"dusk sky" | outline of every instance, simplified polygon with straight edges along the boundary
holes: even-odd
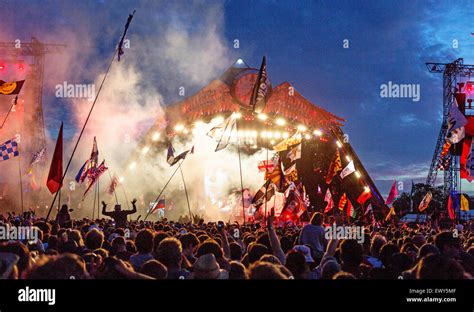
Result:
[[[178,1],[178,5],[161,1],[57,1],[2,1],[1,41],[29,40],[32,35],[45,42],[68,44],[65,56],[47,57],[44,101],[48,131],[55,137],[58,123],[65,121],[66,134],[72,135],[78,128],[73,119],[71,103],[54,97],[54,85],[65,80],[77,83],[90,83],[104,72],[127,17],[134,8],[137,12],[129,31],[131,47],[125,51],[123,63],[131,62],[144,79],[141,84],[147,90],[154,89],[162,98],[163,106],[179,100],[178,91],[180,86],[186,87],[189,96],[219,75],[239,57],[254,67],[258,67],[264,54],[267,58],[268,73],[273,86],[288,80],[306,99],[347,120],[343,130],[384,196],[395,179],[405,183],[405,191],[410,191],[411,181],[425,182],[442,119],[442,75],[429,73],[424,62],[450,62],[462,56],[466,64],[474,63],[474,38],[471,34],[472,1],[291,1]],[[415,102],[412,98],[381,98],[380,93],[381,84],[396,83],[420,85],[420,100]],[[240,48],[234,49],[234,39],[239,40]],[[347,38],[349,47],[342,46]],[[462,189],[469,189],[464,181]]]

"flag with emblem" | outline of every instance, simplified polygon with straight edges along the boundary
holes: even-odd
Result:
[[[298,179],[298,175],[296,167],[296,164],[294,164],[287,169],[286,169],[284,173],[286,182],[288,184],[292,182],[296,182]]]
[[[347,176],[355,172],[355,168],[353,160],[351,160],[347,165],[341,172],[340,175],[341,179],[343,179]]]
[[[293,163],[296,160],[301,158],[301,143],[294,147],[288,152],[287,156]]]
[[[6,82],[2,80],[0,80],[0,94],[7,95],[15,95],[19,94],[25,81],[26,80],[16,81]]]
[[[327,203],[325,208],[324,213],[326,213],[330,211],[334,206],[334,202],[329,188],[328,186],[325,196],[324,201]]]
[[[275,166],[276,165],[272,162],[274,161],[270,159],[270,160],[267,161],[267,160],[260,161],[258,164],[258,168],[259,172],[272,172]]]
[[[18,144],[15,138],[7,141],[0,145],[0,161],[5,161],[15,157],[19,156]]]
[[[326,183],[329,184],[331,183],[333,178],[337,173],[338,171],[342,169],[340,154],[338,149],[336,149],[336,152],[330,164],[326,177]]]
[[[266,65],[266,60],[265,55],[262,60],[261,66],[250,97],[250,105],[255,113],[262,113],[266,105],[266,102],[270,96],[272,91],[272,87],[270,81],[268,77]]]
[[[275,186],[277,191],[281,191],[284,185],[284,181],[285,179],[281,166],[281,161],[279,157],[278,158],[274,160],[275,167],[274,168],[272,172],[266,172],[265,175],[265,180],[271,180],[271,181]]]
[[[346,204],[348,200],[346,194],[347,193],[343,193],[343,194],[340,198],[339,202],[338,207],[340,211],[343,211]]]
[[[466,118],[459,109],[456,103],[453,103],[450,110],[448,118],[448,131],[446,137],[447,141],[453,144],[458,143],[465,137],[465,127],[467,123],[467,119]]]

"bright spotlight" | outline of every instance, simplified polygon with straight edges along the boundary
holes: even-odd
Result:
[[[337,146],[340,148],[342,147],[342,144],[338,141],[336,141]]]
[[[204,126],[205,123],[203,121],[199,120],[195,122],[195,127],[200,127]]]
[[[235,119],[240,119],[242,116],[243,115],[239,112],[234,112],[233,115]]]
[[[142,150],[142,154],[144,155],[148,153],[149,149],[148,145],[147,147],[146,145]]]
[[[281,137],[281,133],[279,131],[275,131],[274,134],[274,138],[276,139],[280,139]]]
[[[260,134],[261,137],[263,138],[267,138],[267,132],[266,131],[262,131]]]
[[[305,134],[305,138],[306,140],[310,140],[311,139],[311,135],[309,134]]]
[[[225,119],[221,116],[218,116],[214,118],[210,121],[214,124],[219,124],[223,122],[224,120]]]
[[[174,128],[177,132],[181,132],[184,128],[184,125],[181,124],[177,124]]]
[[[297,130],[301,132],[305,132],[307,129],[307,127],[303,125],[298,125],[297,128]]]
[[[276,141],[272,140],[271,139],[270,144],[274,145],[276,143],[274,142]]]
[[[131,164],[130,162],[129,168],[130,170],[134,170],[135,169],[137,164],[135,163],[137,162],[132,162]]]
[[[351,160],[350,156],[346,155],[346,157],[345,157],[348,162],[352,161]]]
[[[157,141],[158,141],[160,137],[160,133],[156,132],[155,132],[152,137],[152,141],[156,142]]]
[[[313,133],[315,136],[321,136],[322,134],[323,133],[319,130],[314,130]]]
[[[275,121],[277,125],[282,126],[284,126],[286,123],[285,119],[281,118],[277,118]]]
[[[369,193],[370,192],[370,188],[368,186],[364,186],[364,192]]]
[[[125,178],[124,177],[120,177],[118,181],[120,182],[118,183],[123,183],[123,182]]]
[[[259,115],[258,113],[258,117],[257,115],[258,119],[259,119],[263,121],[265,121],[269,118],[268,117],[266,114],[262,113],[260,113]]]
[[[355,171],[355,174],[357,178],[360,178],[361,176],[361,174],[357,171]]]
[[[285,139],[289,138],[289,133],[288,132],[284,132],[282,136],[283,136],[284,140]]]

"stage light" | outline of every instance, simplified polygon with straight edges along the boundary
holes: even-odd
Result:
[[[243,60],[239,58],[236,62],[236,64],[241,65],[245,64],[244,63]]]
[[[155,142],[159,140],[160,136],[160,133],[156,132],[155,132],[152,137],[152,141],[156,141]]]
[[[254,130],[253,132],[252,130],[252,135],[255,139],[258,135],[258,132]]]
[[[270,144],[274,145],[276,143],[274,142],[276,141],[272,140],[271,139]]]
[[[243,115],[239,112],[234,112],[233,115],[235,119],[240,119],[242,116]]]
[[[350,156],[346,155],[346,157],[345,157],[348,162],[352,161],[351,160]]]
[[[369,193],[370,192],[370,188],[368,186],[364,186],[364,192]]]
[[[338,141],[336,141],[336,145],[340,148],[342,147],[342,144]]]
[[[276,124],[280,126],[284,126],[286,123],[286,121],[282,118],[277,118],[275,121]]]
[[[473,91],[474,87],[473,88],[474,82],[472,81],[468,81],[466,82],[466,86],[465,90],[467,93],[471,93]]]
[[[269,139],[273,138],[273,132],[269,131],[267,133],[267,138],[271,138]]]
[[[148,145],[147,147],[146,145],[142,150],[142,154],[144,155],[148,153],[149,149]]]
[[[281,133],[279,131],[275,131],[277,132],[274,132],[274,138],[276,139],[280,139],[281,137]]]
[[[311,135],[309,134],[305,134],[305,138],[306,140],[310,140],[311,139]]]
[[[19,63],[18,65],[18,69],[21,71],[25,70],[24,69],[24,64],[23,63]]]
[[[120,182],[118,183],[123,183],[123,182],[125,178],[124,177],[120,177],[118,181]]]
[[[185,128],[183,131],[184,134],[188,134],[189,133],[188,129]]]
[[[134,170],[135,169],[137,164],[135,163],[137,162],[132,162],[131,164],[130,162],[129,168],[130,170]]]
[[[284,132],[282,136],[283,136],[284,140],[285,139],[289,138],[289,133],[288,132]]]
[[[323,133],[319,130],[314,130],[313,133],[315,136],[321,136],[322,134]]]
[[[184,125],[180,124],[177,124],[174,128],[177,132],[182,132],[180,131],[184,130]]]
[[[307,127],[303,125],[298,125],[297,128],[297,130],[301,132],[305,132],[307,129]]]
[[[267,132],[266,131],[262,131],[260,134],[261,138],[266,138],[267,136]]]
[[[355,171],[355,174],[357,178],[360,178],[361,176],[361,174],[357,171]]]
[[[223,122],[224,120],[225,119],[221,116],[218,116],[214,118],[210,121],[214,124],[219,124]]]
[[[0,70],[6,69],[5,68],[5,64],[4,63],[0,63]]]
[[[195,122],[195,127],[201,127],[205,125],[205,123],[203,121],[199,120]]]
[[[259,119],[263,121],[265,121],[269,118],[268,117],[266,114],[262,113],[260,113],[259,115],[258,113],[258,117],[257,115],[258,119]]]

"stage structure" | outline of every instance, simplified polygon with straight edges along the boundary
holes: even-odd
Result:
[[[161,158],[170,140],[183,140],[192,133],[194,127],[199,124],[218,123],[234,113],[240,115],[237,124],[241,152],[250,155],[264,148],[270,149],[272,155],[276,145],[283,140],[295,136],[299,137],[302,144],[301,158],[296,160],[296,164],[299,180],[304,186],[311,202],[309,210],[323,210],[325,205],[324,198],[327,188],[331,189],[336,207],[343,193],[351,200],[359,216],[363,215],[364,209],[371,203],[377,218],[384,218],[388,210],[383,198],[341,128],[345,120],[308,101],[288,82],[284,82],[274,87],[263,111],[259,114],[255,113],[249,103],[253,87],[258,75],[258,70],[247,65],[243,60],[239,59],[223,74],[193,95],[177,103],[167,106],[164,118],[157,121],[139,144],[136,153],[130,160],[135,163],[140,156],[140,151],[156,153],[156,157]],[[325,180],[331,161],[337,150],[340,154],[343,169],[352,159],[357,172],[343,179],[337,174],[329,186]],[[289,149],[279,152],[285,170],[291,166],[291,161],[287,156]],[[362,206],[356,201],[362,192],[371,192],[371,197]],[[256,193],[256,189],[250,192]]]

